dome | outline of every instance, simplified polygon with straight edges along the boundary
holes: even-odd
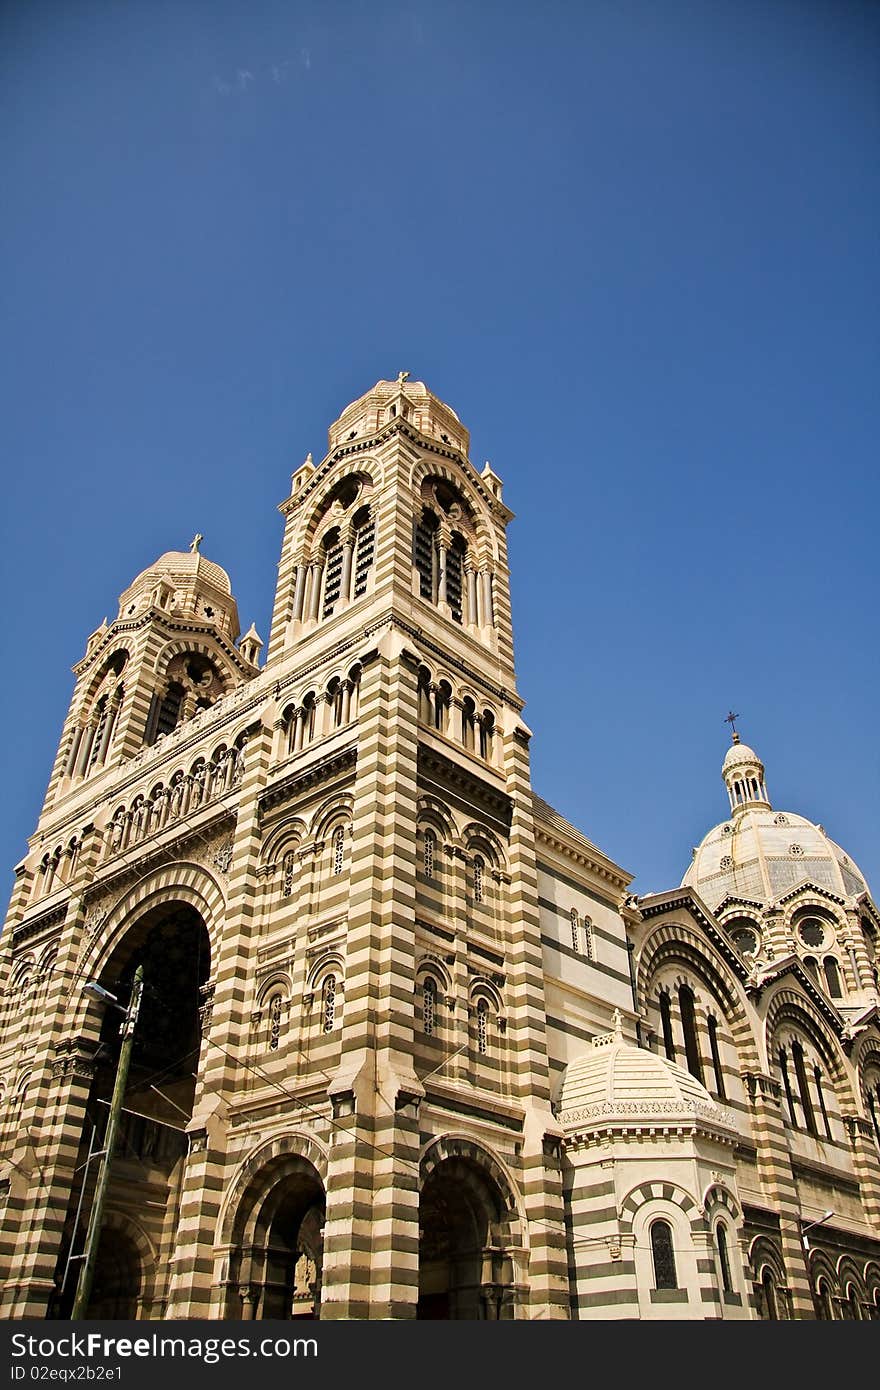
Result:
[[[231,585],[229,577],[223,568],[207,559],[197,551],[180,552],[170,551],[161,555],[154,564],[150,566],[138,576],[131,587],[144,577],[153,577],[160,574],[173,576],[176,580],[205,581],[227,595],[231,595]]]
[[[367,439],[392,421],[407,422],[422,434],[429,436],[448,448],[467,455],[470,441],[469,434],[455,411],[427,388],[424,382],[411,380],[408,373],[401,372],[396,381],[380,380],[362,396],[349,403],[329,429],[328,442],[331,450],[341,446],[354,446],[354,441]]]
[[[158,607],[178,619],[182,618],[211,623],[233,642],[237,639],[239,631],[237,606],[231,590],[229,577],[223,568],[200,554],[197,547],[202,538],[197,535],[189,551],[167,551],[136,577],[119,598],[119,619],[135,620],[152,607]]]
[[[603,1128],[609,1125],[639,1127],[659,1123],[699,1123],[717,1130],[734,1131],[733,1118],[686,1069],[657,1054],[627,1042],[613,1033],[594,1039],[592,1050],[573,1060],[567,1068],[561,1092],[559,1120],[563,1126],[576,1126],[580,1130],[593,1126]]]
[[[733,768],[749,765],[763,768],[763,764],[757,753],[748,746],[737,740],[727,752],[722,767],[722,775],[728,772]]]
[[[755,804],[737,809],[732,818],[713,827],[699,844],[681,883],[694,888],[713,911],[729,895],[767,905],[808,881],[841,897],[854,897],[866,891],[865,879],[851,858],[827,835],[824,828],[795,813],[776,811],[766,805]]]

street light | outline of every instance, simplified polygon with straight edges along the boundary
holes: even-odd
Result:
[[[117,997],[95,982],[89,982],[84,988],[91,996],[110,1004],[125,1013],[120,1029],[122,1042],[106,1131],[102,1163],[96,1186],[86,1239],[83,1261],[79,1276],[71,1320],[84,1319],[92,1290],[98,1245],[111,1166],[129,1067],[135,1025],[137,1020],[143,988],[143,964],[136,968],[129,1005],[126,1010],[118,1001]]]
[[[801,1238],[804,1250],[808,1251],[810,1247],[806,1236],[806,1232],[824,1223],[836,1214],[832,1209],[828,1209],[821,1217],[801,1228]]]

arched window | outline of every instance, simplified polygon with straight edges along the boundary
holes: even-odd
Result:
[[[328,1033],[333,1031],[335,1024],[337,983],[335,974],[329,974],[324,981],[322,992],[323,1033]]]
[[[303,744],[311,743],[315,735],[316,713],[316,697],[313,691],[304,695],[301,716],[303,731]]]
[[[483,900],[483,895],[484,887],[483,883],[484,861],[480,855],[475,855],[473,862],[473,894],[475,903],[481,903]]]
[[[580,950],[579,927],[579,922],[577,909],[573,907],[570,914],[572,949],[579,954]]]
[[[861,1320],[862,1314],[857,1288],[853,1283],[848,1283],[846,1290],[846,1303],[848,1320]]]
[[[470,697],[465,697],[462,702],[461,715],[462,732],[461,737],[463,747],[470,751],[475,751],[475,744],[476,740],[475,733],[476,718],[475,703]]]
[[[343,827],[339,826],[334,830],[333,837],[333,872],[334,876],[340,875],[343,871],[344,864],[345,832]]]
[[[338,528],[334,528],[323,541],[324,559],[324,585],[322,614],[325,619],[331,615],[340,597],[343,560],[343,544]]]
[[[159,707],[155,733],[156,738],[172,732],[179,722],[184,694],[184,688],[179,682],[171,681]]]
[[[436,836],[434,830],[428,829],[424,832],[423,853],[423,866],[424,874],[427,879],[433,879],[434,875],[434,859],[436,843]]]
[[[375,551],[375,525],[368,507],[364,508],[355,515],[353,522],[354,561],[353,596],[356,598],[366,593],[369,573],[373,563]]]
[[[343,706],[344,692],[342,682],[337,678],[333,678],[327,690],[327,701],[332,711],[332,726],[334,730],[342,726],[343,719]]]
[[[440,522],[433,511],[425,508],[415,526],[414,539],[414,562],[419,578],[419,592],[421,597],[433,602],[437,601],[438,561],[436,540]]]
[[[722,1099],[726,1099],[726,1094],[718,1042],[718,1022],[715,1016],[711,1014],[707,1017],[707,1022],[716,1095]]]
[[[296,865],[296,856],[295,852],[291,850],[285,854],[282,863],[282,897],[290,897],[293,893]]]
[[[824,1096],[821,1071],[819,1065],[814,1065],[813,1073],[820,1110],[827,1139],[832,1139],[832,1134]]]
[[[488,1050],[488,1028],[489,1002],[483,997],[479,999],[476,1008],[476,1023],[477,1049],[479,1054],[486,1054]]]
[[[782,1077],[787,1106],[791,1124],[796,1127],[798,1123],[795,1107],[795,1103],[790,1080],[787,1056],[785,1046],[780,1046],[778,1056],[779,1066]]]
[[[650,1231],[654,1280],[654,1289],[659,1290],[674,1289],[678,1287],[672,1227],[666,1220],[656,1220],[651,1224]]]
[[[467,548],[466,543],[460,534],[454,533],[446,555],[446,600],[450,607],[453,619],[458,623],[462,623],[463,571]]]
[[[659,992],[659,1005],[665,1054],[668,1060],[675,1062],[676,1058],[676,1052],[673,1035],[671,1013],[671,1000],[668,992],[664,989]]]
[[[425,978],[422,989],[422,1015],[423,1031],[426,1036],[432,1036],[435,1030],[437,991],[436,981],[430,976]]]
[[[834,1320],[833,1304],[830,1289],[825,1278],[818,1281],[814,1302],[817,1318],[821,1320]]]
[[[766,1320],[778,1320],[778,1315],[776,1293],[776,1280],[770,1268],[765,1266],[762,1273],[761,1280],[764,1308],[764,1316]]]
[[[494,714],[489,710],[484,710],[479,726],[480,744],[480,756],[486,761],[491,762],[493,755],[493,748],[495,728]]]
[[[794,1062],[799,1094],[806,1127],[809,1132],[815,1136],[817,1132],[812,1102],[804,1059],[803,1049],[798,1040],[794,1039],[791,1045],[792,1057]]]
[[[592,960],[594,955],[593,940],[593,928],[591,919],[585,915],[582,924],[584,955],[588,960]]]
[[[269,1025],[269,1051],[276,1051],[279,1046],[283,1005],[283,999],[281,993],[276,993],[270,998],[268,1011]]]
[[[418,673],[417,681],[418,701],[418,717],[421,722],[427,724],[433,723],[433,712],[431,696],[431,673],[426,667],[420,666]]]
[[[815,957],[807,955],[803,959],[803,964],[806,969],[817,985],[820,984],[818,961]]]
[[[823,963],[828,992],[831,997],[837,999],[842,998],[843,993],[839,968],[836,959],[830,956],[826,956]]]
[[[441,680],[437,685],[435,692],[434,711],[434,728],[441,733],[446,733],[448,726],[448,713],[452,693],[451,688],[447,682]]]
[[[723,1223],[719,1222],[716,1228],[716,1241],[722,1290],[725,1294],[732,1292],[732,1285],[727,1240],[727,1232]]]
[[[695,1000],[693,992],[687,984],[681,984],[678,993],[684,1040],[687,1068],[699,1082],[703,1084],[703,1073],[696,1027]]]

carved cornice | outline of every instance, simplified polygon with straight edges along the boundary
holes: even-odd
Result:
[[[41,933],[62,924],[66,916],[68,903],[65,902],[42,913],[31,919],[27,919],[16,926],[12,931],[12,942],[15,947]]]
[[[418,773],[428,781],[433,780],[443,791],[453,789],[493,818],[508,832],[512,821],[513,803],[511,798],[482,779],[476,773],[438,752],[420,743],[418,751]]]
[[[307,769],[293,772],[262,793],[259,799],[259,811],[261,816],[274,807],[297,796],[310,789],[354,769],[357,762],[357,747],[349,747],[316,763]]]

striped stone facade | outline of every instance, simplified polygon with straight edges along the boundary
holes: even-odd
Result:
[[[450,408],[404,374],[352,403],[331,427],[326,457],[307,461],[292,479],[265,665],[254,629],[242,639],[228,577],[198,551],[166,553],[124,592],[116,618],[89,638],[39,823],[17,872],[2,947],[0,1038],[0,1311],[4,1317],[70,1316],[118,1051],[118,1012],[84,988],[95,981],[126,1005],[135,963],[144,964],[146,984],[90,1304],[93,1316],[158,1318],[654,1318],[869,1316],[880,1300],[876,1103],[880,1110],[880,1035],[866,998],[845,1015],[795,959],[778,959],[760,978],[694,890],[629,899],[630,876],[534,794],[513,658],[505,509],[498,475],[470,464],[468,433]],[[785,1112],[778,1046],[824,1077],[819,1134]],[[873,950],[869,933],[851,956],[868,980]],[[854,923],[876,918],[871,900],[851,907]],[[835,1213],[804,1244],[804,1228],[834,1205]]]

